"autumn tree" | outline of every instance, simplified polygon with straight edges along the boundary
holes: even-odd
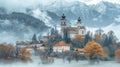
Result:
[[[84,47],[83,42],[83,36],[81,35],[76,35],[73,40],[73,42],[74,46],[78,48],[79,46],[79,48],[83,48]]]
[[[92,42],[88,42],[85,47],[86,48],[84,48],[86,52],[86,56],[91,60],[93,60],[94,58],[94,60],[98,59],[99,56],[103,56],[104,51],[101,45],[98,43],[94,41],[90,41]]]
[[[5,47],[7,47],[6,51],[9,53],[7,53],[9,57],[13,57],[14,56],[16,51],[14,50],[16,49],[13,45],[9,44]]]
[[[76,34],[75,39],[81,41],[79,42],[83,42],[83,36],[81,35],[77,35]]]
[[[26,47],[24,48],[22,48],[19,53],[21,59],[25,61],[31,60],[30,57],[30,53],[27,49]]]
[[[0,58],[8,59],[16,57],[15,56],[15,49],[16,49],[13,45],[4,43],[5,44],[0,44]]]
[[[120,49],[119,49],[115,51],[115,57],[116,61],[120,62]]]

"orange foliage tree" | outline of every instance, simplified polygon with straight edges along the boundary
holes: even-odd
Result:
[[[119,63],[120,61],[120,49],[119,49],[115,51],[115,58]]]
[[[4,43],[5,44],[0,44],[0,58],[9,59],[10,58],[14,58],[15,52],[15,47],[13,45]]]
[[[83,40],[82,35],[76,35],[74,39],[77,40],[79,40],[81,43]]]
[[[98,43],[94,41],[90,41],[92,42],[88,42],[85,47],[86,48],[84,48],[86,52],[86,55],[89,59],[91,56],[92,53],[92,57],[103,56],[104,54],[103,55],[104,51],[101,45]]]
[[[30,57],[30,53],[27,49],[26,47],[24,48],[22,48],[19,53],[21,59],[27,61],[27,60],[31,60]]]

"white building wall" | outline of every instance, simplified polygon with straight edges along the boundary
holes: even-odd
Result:
[[[60,52],[70,51],[70,46],[56,46],[58,47],[53,47],[53,52],[59,52],[62,53]]]
[[[85,35],[86,34],[86,30],[84,29],[80,29],[79,31],[79,35]]]

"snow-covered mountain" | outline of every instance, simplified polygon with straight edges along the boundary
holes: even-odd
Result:
[[[31,12],[30,16],[31,15],[42,20],[43,22],[44,20],[46,24],[47,22],[48,27],[49,26],[57,24],[59,25],[60,23],[60,18],[63,13],[65,14],[67,18],[67,22],[68,24],[70,23],[74,24],[72,23],[76,23],[77,18],[80,17],[81,17],[83,24],[84,25],[91,27],[102,27],[112,24],[110,23],[115,23],[119,22],[118,18],[119,20],[120,11],[117,10],[120,10],[120,4],[111,3],[111,2],[102,1],[96,4],[88,5],[82,2],[78,1],[70,2],[66,2],[66,1],[61,3],[58,1],[54,1],[56,2],[53,2],[45,6],[39,7],[41,6],[37,6],[37,7],[33,9],[32,7]],[[74,20],[76,22],[70,22]],[[40,15],[42,16],[39,16]]]
[[[94,25],[99,26],[104,26],[108,25],[112,23],[115,23],[116,22],[115,18],[119,16],[120,12],[120,11],[117,10],[120,10],[119,6],[120,6],[119,4],[116,4],[108,2],[101,2],[95,5],[87,5],[83,3],[75,1],[76,2],[72,2],[72,5],[67,6],[67,7],[63,5],[63,9],[62,7],[61,10],[57,10],[53,9],[55,10],[51,9],[50,11],[55,13],[60,16],[62,14],[60,13],[65,13],[65,16],[66,14],[68,20],[76,20],[78,16],[79,18],[79,15],[82,19],[82,21],[85,25],[90,26],[96,26]]]
[[[89,28],[93,27],[96,28],[104,28],[106,31],[111,29],[114,30],[117,26],[119,29],[120,22],[120,4],[104,1],[97,2],[96,4],[86,4],[86,2],[78,1],[69,2],[67,1],[63,1],[61,2],[60,0],[58,1],[54,0],[46,5],[39,4],[33,7],[28,6],[30,7],[23,8],[18,10],[19,9],[10,10],[10,7],[9,10],[7,8],[3,7],[0,8],[0,22],[1,30],[4,30],[0,32],[2,33],[6,33],[10,32],[12,37],[15,33],[17,37],[18,36],[19,36],[18,32],[19,33],[23,34],[20,36],[25,36],[25,38],[30,38],[29,36],[33,35],[34,31],[36,33],[44,31],[43,29],[47,27],[52,27],[56,25],[59,26],[60,24],[61,15],[64,13],[66,16],[67,20],[67,24],[71,24],[75,26],[77,21],[77,18],[80,17],[81,17],[82,21],[82,24]],[[118,28],[116,31],[115,29],[115,33],[119,34],[119,32],[117,32]],[[13,30],[10,28],[14,28],[15,31],[11,31]],[[3,36],[3,34],[0,34],[0,36]],[[36,21],[36,23],[32,23],[35,21]],[[28,32],[30,34],[27,36]],[[8,39],[5,39],[2,41],[6,40]],[[23,11],[20,10],[24,9],[23,10]],[[14,15],[12,14],[15,13]],[[18,31],[17,33],[15,32]],[[18,39],[21,37],[17,38]],[[9,12],[10,11],[12,12]],[[21,38],[22,40],[22,37]]]
[[[39,19],[38,19],[34,17],[24,13],[18,12],[7,13],[7,11],[3,8],[1,8],[0,11],[0,38],[1,36],[0,41],[1,39],[0,43],[3,42],[10,42],[10,43],[14,41],[15,42],[17,40],[27,40],[31,39],[31,38],[35,32],[36,33],[44,32],[45,29],[46,31],[48,27],[46,26],[44,22]]]

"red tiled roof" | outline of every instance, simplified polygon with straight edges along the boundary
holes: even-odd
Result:
[[[65,43],[64,41],[60,41],[59,43],[55,44],[55,46],[70,46],[70,45]]]
[[[48,36],[43,36],[43,38],[48,38]]]

